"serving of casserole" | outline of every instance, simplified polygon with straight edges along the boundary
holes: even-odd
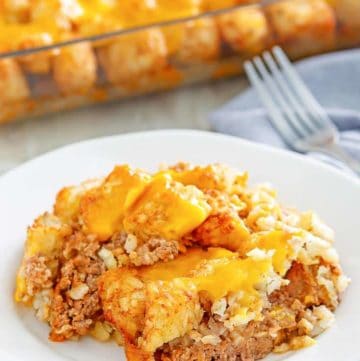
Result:
[[[49,340],[58,342],[76,340],[88,334],[100,341],[114,340],[124,346],[128,361],[173,360],[232,360],[253,361],[264,357],[272,352],[281,353],[313,345],[317,336],[332,325],[335,311],[350,280],[342,272],[334,245],[334,232],[313,211],[302,212],[279,203],[274,188],[267,184],[248,186],[248,174],[219,163],[204,166],[179,163],[173,166],[164,166],[153,174],[121,164],[104,178],[88,180],[79,185],[62,188],[56,198],[52,212],[41,214],[28,229],[24,255],[17,275],[15,297],[16,302],[33,308],[37,317],[50,326]]]

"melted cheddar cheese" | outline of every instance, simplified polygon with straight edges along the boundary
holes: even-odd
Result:
[[[133,234],[141,240],[145,240],[155,236],[169,240],[179,240],[200,225],[208,216],[211,209],[202,191],[191,185],[185,185],[172,179],[170,175],[161,173],[151,176],[139,170],[132,170],[126,165],[116,167],[99,185],[89,189],[83,186],[81,190],[66,188],[59,193],[55,208],[56,213],[67,220],[73,218],[74,209],[77,213],[84,233],[94,235],[101,240],[108,240],[114,233],[122,231]],[[72,209],[67,209],[64,205],[65,200]]]
[[[127,336],[129,341],[139,345],[142,350],[151,354],[164,343],[181,336],[198,327],[203,315],[201,300],[214,304],[221,301],[231,304],[227,310],[229,317],[229,323],[245,324],[253,319],[260,320],[266,289],[266,283],[274,281],[271,256],[260,259],[252,257],[241,259],[238,254],[222,248],[210,248],[206,250],[194,248],[189,250],[172,261],[160,263],[151,266],[137,268],[133,267],[114,269],[107,272],[101,277],[99,284],[100,293],[105,311],[105,315],[113,325],[124,332]],[[237,301],[231,303],[231,298]],[[129,308],[129,304],[134,306]]]
[[[178,182],[173,181],[169,175],[157,175],[144,192],[129,210],[127,215],[124,220],[124,228],[126,232],[135,234],[141,238],[145,238],[155,236],[171,240],[178,240],[201,224],[208,216],[210,209],[202,192],[194,186],[185,186]]]
[[[0,50],[15,50],[23,47],[23,42],[30,37],[45,33],[49,35],[54,42],[68,39],[74,36],[85,36],[92,35],[106,31],[117,30],[154,23],[161,21],[177,19],[183,17],[199,14],[202,9],[201,0],[183,0],[175,2],[167,0],[128,0],[124,1],[114,0],[55,0],[47,1],[43,0],[23,1],[18,5],[6,0],[0,0]]]
[[[180,0],[176,1],[168,0],[68,0],[25,0],[18,2],[6,0],[0,0],[0,51],[23,49],[28,38],[36,37],[40,34],[47,34],[54,43],[74,37],[88,36],[105,32],[124,29],[166,21],[169,21],[196,15],[204,12],[232,6],[245,2],[241,0],[215,1],[205,0]],[[35,44],[32,46],[40,46],[45,44]]]
[[[279,230],[275,230],[268,232],[260,233],[259,235],[254,237],[253,246],[256,245],[258,248],[274,252],[273,259],[274,270],[282,276],[284,276],[289,266],[289,262],[292,258],[294,252],[293,251],[288,241],[292,237],[289,233]]]
[[[95,234],[102,239],[107,239],[117,231],[121,230],[122,226],[122,221],[127,211],[141,194],[151,179],[150,176],[140,171],[132,171],[127,165],[121,166],[115,168],[100,186],[86,193],[80,203],[80,216],[84,225],[85,232]]]
[[[150,267],[143,267],[140,272],[143,277],[148,280],[158,280],[169,281],[175,278],[191,276],[189,275],[203,262],[216,259],[231,259],[236,257],[236,254],[223,248],[210,248],[206,250],[196,248],[188,251],[184,254],[171,261],[163,263],[157,263]]]
[[[244,292],[244,301],[243,306],[252,306],[245,301],[253,301],[254,297],[260,299],[257,291],[256,286],[263,281],[272,270],[272,261],[271,257],[266,257],[262,259],[257,259],[250,257],[243,259],[238,258],[238,254],[227,250],[223,248],[209,248],[208,250],[196,249],[189,250],[187,253],[181,255],[172,261],[163,263],[158,263],[150,267],[145,267],[139,270],[138,274],[141,279],[146,282],[153,281],[170,281],[179,278],[186,282],[190,282],[194,284],[198,292],[206,292],[207,297],[213,302],[232,293],[236,292],[240,290]]]

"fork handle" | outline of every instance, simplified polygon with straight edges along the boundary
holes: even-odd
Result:
[[[347,165],[356,175],[360,177],[360,162],[351,156],[345,151],[336,143],[331,143],[324,147],[313,149],[318,152],[326,154],[331,156],[341,161]]]

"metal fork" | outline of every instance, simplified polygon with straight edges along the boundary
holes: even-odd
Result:
[[[339,146],[339,132],[327,114],[311,93],[296,71],[287,57],[280,47],[276,46],[270,51],[265,51],[261,56],[257,56],[250,61],[246,61],[244,67],[251,84],[256,88],[261,99],[268,112],[272,124],[289,147],[296,151],[303,153],[316,152],[327,154],[343,162],[360,177],[360,162],[354,159]]]

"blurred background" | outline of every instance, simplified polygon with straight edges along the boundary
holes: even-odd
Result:
[[[243,75],[243,62],[276,44],[280,45],[293,60],[343,49],[359,47],[360,41],[360,0],[277,0],[270,1],[216,0],[0,0],[0,172],[4,172],[35,156],[60,146],[89,138],[149,129],[178,128],[211,129],[208,118],[211,113],[245,90],[249,85]],[[334,76],[329,71],[324,77]]]

